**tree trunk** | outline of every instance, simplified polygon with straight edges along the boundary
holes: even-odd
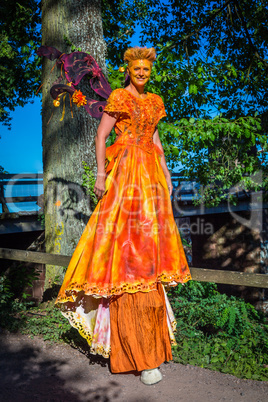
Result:
[[[91,168],[95,171],[95,156],[94,139],[99,122],[88,114],[83,107],[73,106],[73,119],[71,113],[69,95],[65,98],[65,114],[64,119],[60,121],[63,109],[63,99],[60,107],[55,108],[49,90],[54,82],[60,74],[60,70],[56,67],[51,71],[55,62],[44,58],[43,65],[42,86],[42,114],[44,187],[45,213],[46,252],[57,254],[71,255],[91,214],[90,201],[81,185],[83,172],[82,161],[86,161]],[[101,0],[43,0],[42,7],[42,45],[53,46],[65,53],[70,53],[71,49],[68,41],[76,47],[92,55],[105,73],[105,61],[106,47],[103,37],[101,10]],[[47,265],[45,286],[48,287],[62,280],[64,275],[64,268]],[[96,96],[90,93],[89,86],[85,77],[79,88],[83,93],[92,97]]]

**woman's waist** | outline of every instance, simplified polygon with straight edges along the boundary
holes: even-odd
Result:
[[[152,153],[154,149],[153,137],[141,136],[134,137],[126,136],[120,136],[113,145],[120,145],[124,146],[126,145],[135,146],[139,147],[143,149],[147,152]]]

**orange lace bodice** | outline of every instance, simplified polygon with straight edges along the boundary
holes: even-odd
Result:
[[[142,148],[148,152],[152,153],[154,149],[153,136],[157,125],[160,119],[166,116],[163,102],[160,96],[152,93],[148,93],[146,98],[142,99],[138,98],[125,89],[117,89],[113,91],[108,99],[107,104],[104,110],[105,112],[110,114],[117,118],[115,126],[116,140],[115,142],[121,144],[135,145]]]

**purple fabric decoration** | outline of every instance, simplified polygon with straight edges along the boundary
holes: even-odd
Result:
[[[90,115],[95,118],[99,119],[102,117],[103,111],[107,103],[107,101],[99,101],[86,97],[87,103],[87,104],[83,106]],[[57,83],[52,86],[50,90],[50,93],[53,99],[57,99],[58,96],[62,93],[68,93],[72,96],[76,90],[73,86],[69,86],[65,84],[59,84]]]
[[[43,46],[42,46],[37,49],[37,55],[41,57],[42,56],[49,58],[50,60],[54,60],[59,58],[61,56],[62,52],[53,47]]]
[[[57,97],[61,94],[65,92],[67,92],[72,95],[75,91],[75,89],[73,86],[69,86],[65,84],[56,83],[56,84],[54,83],[50,90],[50,93],[53,99],[57,99]]]
[[[73,95],[76,89],[75,86],[78,85],[81,80],[84,76],[89,75],[89,80],[91,88],[99,95],[107,100],[112,91],[110,86],[103,74],[100,67],[92,56],[83,52],[74,52],[70,54],[65,54],[53,47],[41,46],[37,51],[37,55],[46,57],[52,60],[57,59],[57,66],[63,65],[63,68],[67,81],[73,85],[69,86],[65,84],[60,84],[62,78],[60,77],[54,82],[50,92],[53,99],[56,99],[60,93],[67,92]],[[93,117],[100,119],[103,113],[107,101],[99,101],[92,99],[86,97],[88,103],[84,106],[87,112]]]

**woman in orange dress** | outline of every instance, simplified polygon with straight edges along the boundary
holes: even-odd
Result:
[[[124,59],[128,64],[127,71],[130,77],[130,84],[123,89],[117,89],[111,93],[96,135],[97,177],[94,190],[99,201],[81,237],[72,257],[56,302],[70,322],[88,342],[92,353],[97,353],[110,358],[111,372],[116,373],[140,370],[142,383],[151,384],[161,381],[162,377],[158,368],[164,361],[172,360],[171,343],[175,343],[173,332],[177,326],[162,284],[175,285],[180,282],[187,282],[191,277],[178,230],[174,220],[170,198],[172,191],[172,185],[157,128],[158,121],[166,115],[162,99],[156,94],[144,92],[144,88],[149,79],[153,62],[155,58],[155,48],[132,48],[125,52]],[[106,149],[105,142],[114,126],[117,139],[113,145]]]

